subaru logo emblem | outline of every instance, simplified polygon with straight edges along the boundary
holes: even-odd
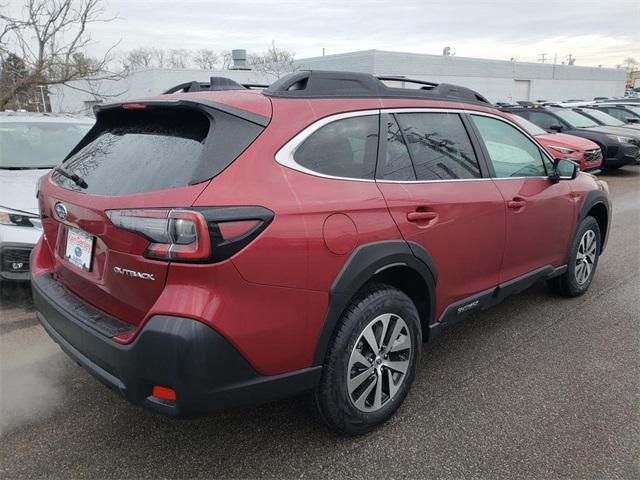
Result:
[[[54,208],[54,209],[57,216],[60,220],[65,220],[67,216],[67,210],[63,203],[57,202]]]

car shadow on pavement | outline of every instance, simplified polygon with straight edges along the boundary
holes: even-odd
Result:
[[[345,437],[331,432],[315,417],[310,394],[251,408],[229,410],[191,418],[168,417],[127,403],[119,394],[106,388],[59,351],[40,359],[31,367],[46,376],[47,383],[56,387],[56,394],[44,405],[39,405],[38,414],[13,424],[5,436],[4,443],[20,443],[21,434],[52,436],[51,441],[35,445],[28,456],[29,462],[35,462],[44,476],[61,474],[60,465],[74,461],[81,472],[99,474],[98,466],[108,464],[113,477],[197,476],[256,477],[266,474],[296,476],[305,472],[305,458],[323,458],[328,466],[376,439],[405,434],[408,426],[428,429],[432,414],[424,410],[424,406],[438,401],[444,390],[453,390],[462,376],[472,372],[476,356],[492,348],[492,344],[512,335],[513,330],[521,329],[521,319],[509,311],[519,311],[524,300],[526,304],[551,303],[553,298],[537,286],[493,309],[492,313],[482,312],[445,332],[424,349],[413,390],[397,415],[378,431],[359,437]],[[70,442],[82,448],[84,461],[68,450]],[[19,458],[7,459],[15,474],[20,468]],[[48,456],[55,456],[58,468],[47,465]],[[425,424],[416,426],[416,416]],[[2,447],[2,457],[10,453]],[[493,341],[486,343],[487,337],[495,337]]]
[[[603,170],[598,173],[598,177],[611,178],[627,178],[640,177],[640,168],[635,168],[633,167],[622,167],[615,170]]]
[[[32,298],[30,282],[3,282],[0,283],[0,310],[3,310],[13,308],[23,308],[28,309],[32,308]]]

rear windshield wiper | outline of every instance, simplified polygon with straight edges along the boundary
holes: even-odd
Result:
[[[54,171],[59,173],[63,176],[71,180],[78,186],[85,189],[89,186],[84,179],[76,174],[70,172],[61,166],[55,166]]]

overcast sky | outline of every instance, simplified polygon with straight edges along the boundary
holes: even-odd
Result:
[[[277,46],[294,51],[297,58],[321,55],[324,47],[327,54],[372,49],[438,54],[448,45],[459,56],[536,61],[538,53],[547,53],[548,62],[558,53],[558,63],[571,53],[577,60],[576,65],[615,66],[631,55],[640,61],[640,0],[458,0],[436,1],[388,0],[383,2],[354,0],[334,1],[311,0],[277,1],[113,0],[103,0],[107,15],[118,16],[113,22],[91,26],[91,34],[95,42],[90,53],[97,55],[120,40],[119,51],[142,46],[173,48],[228,50],[245,47],[250,53],[264,51],[274,40]],[[24,0],[9,0],[12,9],[22,4]]]

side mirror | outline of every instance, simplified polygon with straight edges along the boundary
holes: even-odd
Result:
[[[627,123],[633,124],[637,124],[640,123],[640,118],[634,117],[626,117],[625,119]]]
[[[563,129],[562,125],[558,124],[553,124],[549,126],[549,129],[553,131],[560,133]]]
[[[554,162],[554,171],[549,175],[549,179],[554,183],[556,183],[561,180],[572,180],[576,178],[579,169],[577,163],[570,159],[566,158],[557,158]]]

